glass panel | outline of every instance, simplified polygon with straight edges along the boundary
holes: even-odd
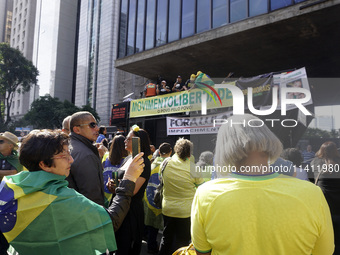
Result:
[[[308,0],[296,0],[293,2],[298,3],[303,2]]]
[[[170,0],[169,15],[169,32],[168,41],[171,42],[179,39],[180,33],[180,6],[181,0]]]
[[[247,0],[230,0],[230,10],[231,8],[230,14],[231,22],[235,22],[246,18],[247,16]]]
[[[127,2],[126,0],[122,0],[121,3],[120,23],[119,45],[119,50],[118,57],[124,57],[125,55],[126,47],[126,43],[127,25]]]
[[[134,54],[135,33],[136,12],[136,0],[130,0],[129,13],[128,33],[128,40],[127,51],[127,55],[131,55]]]
[[[271,0],[271,10],[275,10],[281,8],[286,7],[290,5],[292,5],[292,0]]]
[[[228,23],[228,0],[213,0],[213,28],[215,28],[221,26],[222,26]]]
[[[138,3],[137,25],[136,44],[136,52],[140,52],[143,51],[144,45],[144,31],[145,13],[145,0],[139,0]]]
[[[156,46],[158,46],[162,45],[166,43],[167,33],[167,0],[158,0],[157,9],[157,19]]]
[[[249,12],[250,16],[254,16],[266,13],[268,12],[268,1],[266,0],[252,0],[250,1],[249,2]]]
[[[198,1],[197,2],[197,33],[199,33],[207,30],[210,29],[211,25],[210,26],[211,20],[211,1],[209,0],[200,0]]]
[[[195,0],[185,0],[184,2],[183,0],[182,13],[182,38],[190,36],[194,34],[195,32]]]
[[[147,8],[146,27],[146,42],[145,49],[149,49],[154,47],[154,40],[155,22],[155,6],[156,8],[155,2],[157,0],[148,0],[147,3]]]

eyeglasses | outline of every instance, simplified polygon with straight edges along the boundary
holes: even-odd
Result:
[[[64,159],[70,160],[71,156],[71,152],[69,151],[64,151],[66,152],[59,155],[52,157],[52,159],[61,159],[66,158]]]
[[[97,127],[98,127],[98,123],[94,122],[90,122],[92,123],[83,124],[75,125],[78,126],[84,126],[88,125],[91,129],[93,129]]]
[[[0,140],[0,144],[4,144],[5,142],[5,140]]]

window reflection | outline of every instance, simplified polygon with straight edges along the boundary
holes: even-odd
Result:
[[[127,51],[127,55],[131,55],[134,53],[135,35],[135,30],[136,12],[136,0],[130,0],[129,13],[128,33],[128,40]]]
[[[246,18],[247,16],[247,0],[230,0],[230,14],[231,22],[235,22]]]
[[[145,12],[145,0],[139,0],[138,2],[137,19],[136,46],[136,52],[139,52],[144,50],[144,32]]]
[[[228,23],[228,0],[213,0],[213,25],[212,23],[213,28],[215,28],[221,26],[222,26]]]
[[[250,16],[254,16],[262,14],[267,12],[268,10],[268,1],[266,0],[251,0],[253,1],[249,1],[249,8],[250,12],[249,14]]]
[[[210,29],[211,25],[210,26],[211,14],[211,1],[209,0],[199,0],[201,1],[197,1],[197,33],[199,33],[207,30]]]
[[[119,51],[118,55],[119,57],[123,57],[125,56],[126,48],[126,44],[127,26],[127,1],[123,0],[121,2],[120,25],[119,42]]]
[[[146,34],[145,45],[145,49],[149,49],[154,47],[154,40],[155,22],[155,9],[156,5],[155,4],[155,0],[148,0],[147,3],[147,8],[146,27]]]
[[[167,2],[169,1],[165,0],[158,0],[157,9],[157,19],[156,46],[158,46],[162,45],[166,43],[167,33]]]
[[[184,2],[183,0],[182,13],[182,38],[190,36],[194,34],[195,32],[195,0],[185,0]]]
[[[286,7],[292,4],[292,0],[271,0],[271,10],[275,10],[281,8]]]
[[[169,32],[168,41],[171,42],[179,39],[180,35],[180,19],[181,7],[180,9],[181,0],[170,0],[169,7]]]

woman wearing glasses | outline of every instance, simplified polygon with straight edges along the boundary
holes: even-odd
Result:
[[[125,148],[131,155],[132,151],[132,137],[140,137],[140,150],[144,153],[143,157],[145,166],[143,172],[137,180],[129,211],[120,228],[116,233],[117,248],[116,255],[130,255],[134,254],[139,255],[141,250],[143,233],[144,231],[144,212],[143,197],[151,172],[151,165],[148,157],[151,153],[150,148],[150,142],[148,133],[145,130],[141,129],[135,124],[131,129],[125,140]],[[122,178],[124,173],[132,160],[131,156],[126,158],[126,160],[122,167],[118,171],[118,179]],[[109,189],[113,189],[113,183],[109,182]]]
[[[34,130],[24,138],[20,150],[20,163],[28,169],[16,175],[5,177],[0,186],[0,229],[4,234],[9,243],[21,254],[92,254],[105,253],[107,249],[113,252],[116,248],[114,230],[118,229],[128,211],[135,184],[144,167],[142,153],[134,157],[116,191],[116,195],[112,204],[107,210],[72,189],[67,188],[67,182],[65,178],[69,175],[71,166],[74,161],[69,150],[69,136],[60,131],[42,130]]]

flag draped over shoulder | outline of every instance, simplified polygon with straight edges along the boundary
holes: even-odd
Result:
[[[114,234],[113,226],[109,215],[104,208],[91,201],[74,190],[67,188],[68,183],[64,177],[43,171],[29,172],[24,171],[16,175],[4,177],[0,185],[0,229],[3,233],[10,244],[21,254],[99,254],[104,253],[107,249],[111,251],[116,250],[116,244]]]

